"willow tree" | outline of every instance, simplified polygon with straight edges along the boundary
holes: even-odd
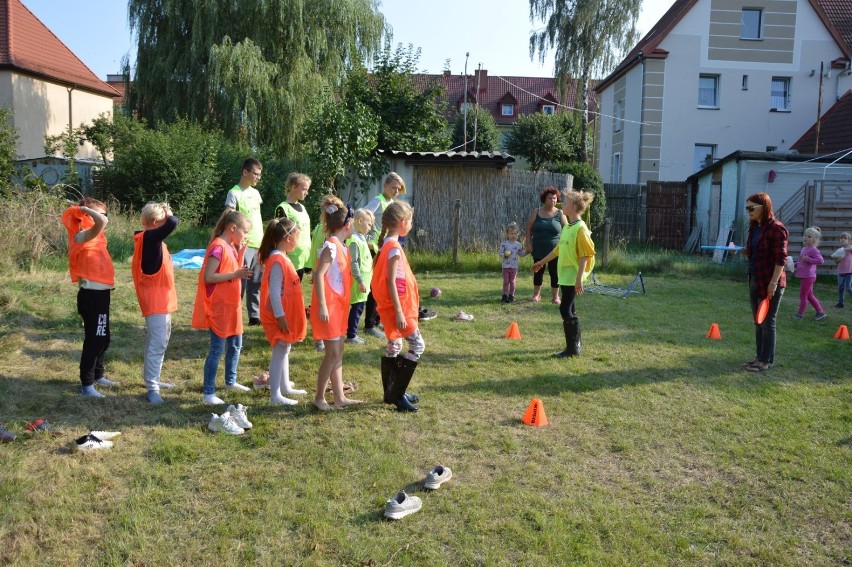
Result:
[[[137,34],[137,61],[128,95],[128,106],[132,112],[154,124],[179,118],[221,129],[228,137],[285,152],[293,148],[309,103],[339,84],[349,67],[368,58],[379,48],[384,26],[384,19],[375,0],[173,0],[129,0],[130,27]]]
[[[636,27],[642,0],[529,0],[531,21],[545,21],[545,27],[532,33],[529,44],[531,60],[537,52],[542,64],[549,49],[555,49],[555,76],[560,94],[564,96],[567,92],[569,83],[577,76],[580,80],[582,103],[582,159],[587,162],[588,94],[592,73],[605,74],[613,68],[636,41]]]

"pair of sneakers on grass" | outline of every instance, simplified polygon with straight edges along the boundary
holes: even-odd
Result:
[[[419,497],[410,495],[403,490],[401,490],[392,498],[387,501],[384,512],[384,516],[393,520],[399,520],[422,509],[422,501]],[[445,482],[452,478],[452,472],[450,468],[440,465],[435,465],[427,474],[423,482],[424,488],[431,490],[437,490]]]

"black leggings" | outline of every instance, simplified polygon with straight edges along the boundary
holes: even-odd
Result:
[[[547,268],[550,278],[550,287],[555,289],[555,288],[559,287],[558,282],[558,257],[547,263]],[[544,274],[544,268],[534,273],[533,280],[534,286],[538,287],[542,285]],[[533,257],[534,263],[539,261],[545,256],[537,257]]]
[[[89,386],[94,384],[96,380],[104,376],[104,358],[110,343],[109,315],[110,307],[111,290],[95,290],[80,288],[77,297],[77,309],[83,321],[84,329],[84,339],[80,361],[80,379],[83,386]]]
[[[561,294],[560,314],[564,322],[578,321],[575,306],[576,290],[576,286],[560,286]]]

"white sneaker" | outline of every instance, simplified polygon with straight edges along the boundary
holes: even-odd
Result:
[[[252,428],[253,424],[247,419],[247,410],[248,408],[241,404],[239,404],[235,407],[234,405],[229,405],[226,411],[233,419],[238,426],[247,430]]]
[[[120,383],[113,381],[104,376],[94,381],[99,385],[106,386],[116,386]]]
[[[214,393],[209,395],[204,395],[202,399],[204,404],[213,405],[223,405],[227,402],[217,397]]]
[[[114,445],[111,441],[103,440],[90,433],[75,440],[74,449],[79,452],[87,452],[110,448]]]
[[[213,413],[208,424],[208,430],[215,432],[224,432],[233,435],[241,435],[246,431],[236,423],[229,413],[226,412],[219,416]]]
[[[400,491],[395,497],[387,501],[384,512],[384,516],[390,519],[397,520],[401,519],[422,509],[422,503],[421,499],[415,496],[409,496],[404,491]]]
[[[251,389],[238,383],[233,383],[235,384],[230,384],[225,386],[226,389],[234,391],[247,392]]]
[[[107,441],[115,438],[122,435],[122,433],[117,431],[90,431],[88,434],[94,436],[103,441]]]
[[[428,472],[423,486],[428,489],[434,490],[438,489],[440,485],[452,478],[452,472],[450,468],[440,465],[436,465]]]

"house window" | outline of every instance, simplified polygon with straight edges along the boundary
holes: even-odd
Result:
[[[469,111],[474,107],[473,103],[469,102],[461,102],[459,105],[459,113],[464,113],[466,109]]]
[[[612,165],[613,169],[612,174],[612,183],[621,183],[621,154],[616,152],[613,156],[613,161]]]
[[[719,108],[719,75],[700,75],[699,80],[698,106],[702,108]]]
[[[741,25],[741,39],[752,40],[761,39],[762,35],[762,10],[753,8],[742,8]]]
[[[766,152],[776,152],[777,150],[777,146],[766,146]]]
[[[693,172],[698,171],[711,164],[715,156],[716,146],[707,144],[696,144],[694,148],[694,157]]]
[[[542,105],[542,113],[546,115],[553,115],[555,112],[555,105],[549,104],[544,104],[546,105]]]
[[[786,77],[773,77],[771,83],[771,92],[770,109],[774,111],[790,111],[790,78]]]
[[[501,103],[501,116],[514,116],[514,104],[510,103]]]
[[[747,92],[748,88],[748,75],[742,75],[742,90]]]
[[[615,131],[617,132],[623,130],[624,112],[624,100],[620,100],[615,103],[614,114]]]

